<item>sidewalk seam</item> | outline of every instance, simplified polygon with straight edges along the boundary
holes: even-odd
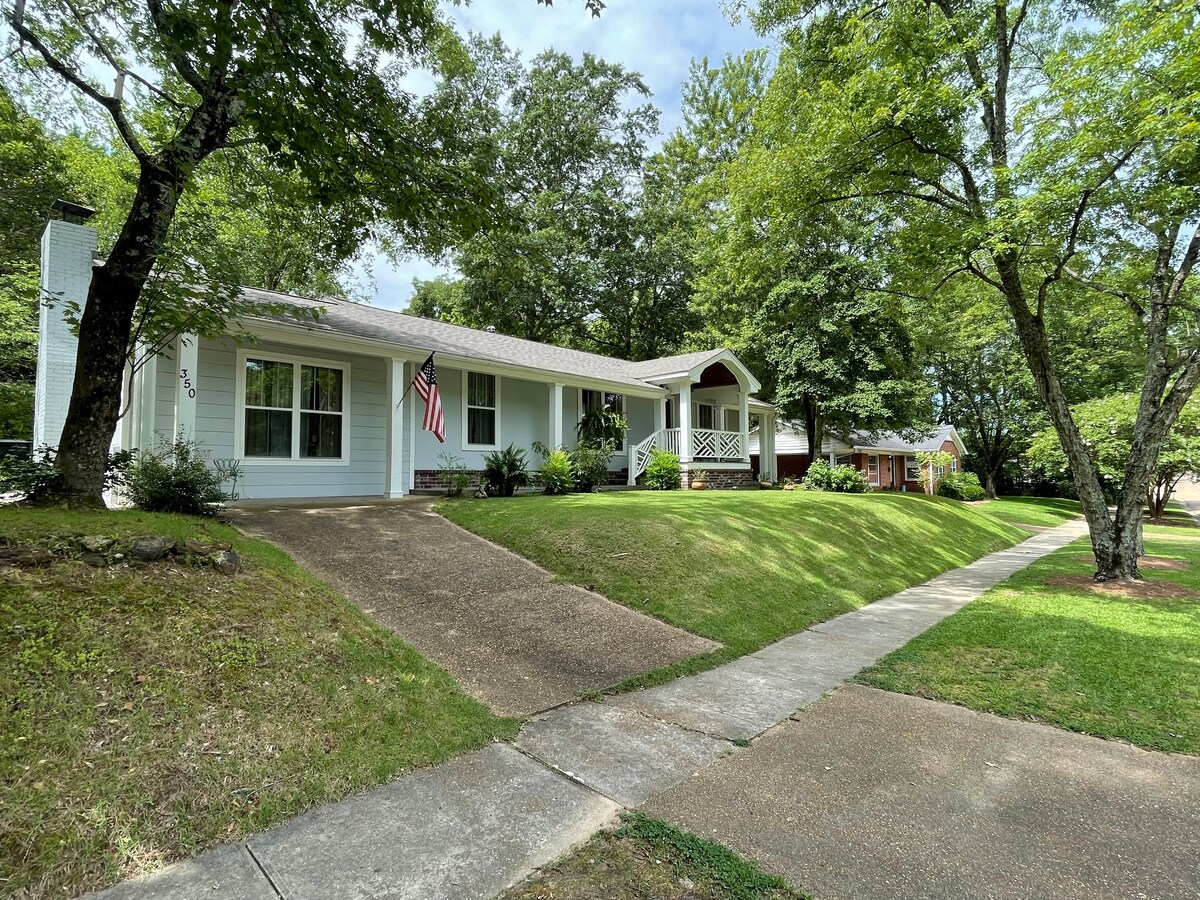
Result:
[[[277,897],[281,900],[286,900],[283,893],[275,883],[263,865],[254,853],[248,841],[243,843],[243,846]]]

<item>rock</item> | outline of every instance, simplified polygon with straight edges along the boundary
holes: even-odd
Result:
[[[108,562],[105,557],[98,553],[86,549],[79,557],[82,562],[92,567],[101,568],[107,566]]]
[[[236,553],[231,549],[218,551],[210,557],[211,561],[218,572],[231,577],[236,575],[240,569],[240,560]]]
[[[136,539],[129,548],[129,555],[131,559],[143,562],[153,562],[161,559],[174,548],[175,542],[173,538],[165,537],[143,536]]]
[[[194,539],[187,539],[183,546],[184,551],[193,554],[206,557],[212,553],[213,549],[199,541]]]
[[[92,553],[103,553],[111,549],[115,543],[115,539],[100,535],[86,535],[79,540],[79,544],[83,549]]]
[[[45,566],[51,564],[54,560],[54,556],[49,550],[39,547],[32,547],[19,550],[14,560],[18,565],[30,567]]]
[[[785,483],[782,489],[785,491],[795,491],[795,485],[791,483]]]

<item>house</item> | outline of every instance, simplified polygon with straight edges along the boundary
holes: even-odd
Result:
[[[927,438],[911,441],[894,432],[874,434],[867,432],[854,432],[846,439],[831,436],[822,442],[821,458],[827,459],[831,465],[850,464],[861,470],[875,489],[919,492],[932,489],[938,479],[947,473],[945,469],[924,473],[928,476],[924,486],[917,453],[943,451],[950,454],[949,472],[959,472],[965,448],[955,428],[944,424]],[[807,472],[811,459],[803,423],[781,422],[777,434],[767,434],[767,456],[774,455],[778,477],[799,480]],[[760,451],[760,430],[750,434],[751,467],[755,467]]]
[[[243,498],[395,497],[439,485],[443,454],[454,454],[470,471],[482,470],[487,453],[511,445],[531,451],[534,443],[573,448],[576,423],[589,408],[607,403],[622,411],[630,425],[627,439],[611,462],[610,482],[635,484],[655,446],[679,454],[685,473],[703,468],[718,487],[753,484],[748,438],[753,420],[774,435],[774,408],[754,397],[760,384],[730,350],[718,349],[647,361],[631,362],[445,323],[342,300],[321,301],[248,289],[249,298],[323,311],[317,319],[253,317],[239,323],[254,339],[184,337],[129,376],[114,448],[144,448],[181,433],[197,441],[213,459],[237,460],[243,473],[237,489]],[[84,304],[97,246],[95,230],[80,224],[52,220],[42,239],[42,289],[47,299],[40,312],[35,413],[35,446],[57,445],[67,415],[77,344],[61,314],[64,301]],[[446,422],[445,444],[421,428],[421,401],[409,387],[420,365],[433,351]],[[769,442],[763,467],[774,472]]]

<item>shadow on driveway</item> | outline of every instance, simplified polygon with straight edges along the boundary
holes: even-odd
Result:
[[[351,506],[249,507],[232,510],[235,523],[246,532],[267,538],[359,605],[367,613],[452,674],[466,691],[502,715],[527,715],[613,685],[629,677],[720,646],[577,587],[553,583],[550,574],[525,559],[459,528],[431,511],[432,501],[415,500],[399,503],[365,503]]]

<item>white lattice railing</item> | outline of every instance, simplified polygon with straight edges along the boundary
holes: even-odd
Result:
[[[740,461],[745,459],[745,438],[741,433],[703,429],[692,429],[691,459],[695,461]],[[634,483],[637,477],[643,473],[649,460],[651,451],[657,447],[679,456],[681,445],[680,428],[656,431],[630,449],[630,484]]]

